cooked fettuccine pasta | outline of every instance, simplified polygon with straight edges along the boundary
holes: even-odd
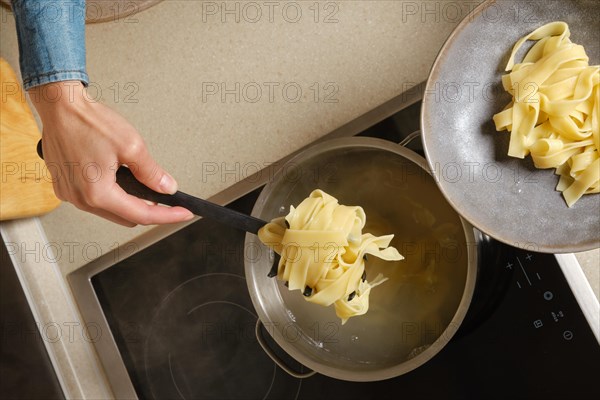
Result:
[[[295,209],[292,205],[287,216],[275,219],[260,230],[258,234],[260,240],[281,256],[279,262],[275,267],[277,278],[286,282],[290,290],[301,290],[307,301],[324,306],[334,305],[337,316],[345,323],[350,317],[365,314],[369,306],[369,294],[372,288],[387,280],[381,274],[369,283],[366,279],[365,268],[365,259],[367,254],[386,260],[399,260],[404,259],[395,248],[388,246],[394,235],[376,237],[369,233],[361,233],[367,219],[361,207],[340,205],[335,198],[320,190],[316,190]]]
[[[585,194],[600,192],[599,122],[600,112],[600,66],[589,66],[589,60],[583,47],[571,42],[569,27],[565,22],[552,22],[541,27],[521,39],[515,44],[506,68],[510,72],[502,77],[503,88],[514,97],[504,110],[493,117],[497,131],[506,130],[511,132],[508,155],[522,159],[530,153],[537,168],[555,168],[560,179],[556,189],[562,192],[569,207]],[[527,40],[537,40],[535,44],[528,52],[521,63],[515,64],[515,55]]]

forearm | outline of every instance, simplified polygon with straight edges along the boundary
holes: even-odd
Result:
[[[24,88],[27,90],[33,87],[53,82],[69,80],[79,80],[86,86],[89,80],[86,70],[85,49],[85,0],[12,0],[12,6],[15,17],[19,44],[20,66]]]

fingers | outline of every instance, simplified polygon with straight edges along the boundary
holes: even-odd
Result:
[[[86,210],[87,211],[112,222],[123,226],[131,228],[136,226],[137,224],[127,220],[119,216],[105,210],[91,207]]]
[[[141,182],[150,188],[158,192],[168,194],[174,194],[177,190],[177,184],[173,177],[161,168],[155,160],[153,159],[143,141],[135,141],[128,146],[124,160],[135,160],[135,162],[128,164],[128,166],[136,178]]]
[[[189,210],[181,207],[168,207],[157,205],[152,205],[141,199],[128,194],[115,183],[113,189],[106,193],[105,201],[102,208],[106,211],[113,215],[135,224],[147,225],[156,224],[167,224],[192,220],[194,216]]]
[[[188,210],[181,207],[168,207],[160,206],[153,202],[135,197],[127,194],[117,185],[110,190],[106,190],[99,207],[98,202],[91,201],[83,196],[71,199],[71,203],[78,208],[120,225],[131,228],[137,225],[163,224],[176,223],[190,220],[195,216]],[[108,194],[113,191],[122,192],[115,194]]]

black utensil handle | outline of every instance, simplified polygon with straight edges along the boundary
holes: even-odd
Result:
[[[256,218],[216,204],[206,200],[178,191],[174,195],[159,193],[149,188],[137,180],[129,168],[122,166],[117,170],[116,177],[117,183],[128,193],[137,197],[152,201],[158,203],[173,206],[180,206],[185,208],[197,215],[215,220],[236,228],[252,233],[257,234],[259,229],[264,226],[266,222]]]
[[[131,195],[144,199],[158,203],[171,206],[180,206],[186,208],[196,215],[216,220],[233,227],[239,229],[252,233],[257,234],[259,229],[267,223],[262,220],[196,197],[179,191],[172,195],[157,192],[149,188],[139,181],[138,181],[129,168],[122,166],[116,171],[116,183],[126,192]],[[43,160],[42,141],[41,138],[37,146],[37,153]]]
[[[42,160],[44,159],[43,155],[42,144],[42,139],[40,139],[37,144],[36,149],[38,155]]]

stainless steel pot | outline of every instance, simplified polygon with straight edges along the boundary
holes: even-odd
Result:
[[[252,301],[264,327],[284,351],[300,363],[316,372],[335,378],[352,381],[370,381],[388,379],[408,372],[428,361],[445,346],[458,329],[466,313],[473,294],[477,273],[477,255],[474,228],[456,213],[441,194],[430,173],[425,159],[402,146],[378,139],[357,137],[333,140],[316,145],[299,154],[284,165],[264,188],[255,205],[252,215],[267,220],[287,214],[290,205],[298,205],[313,189],[320,188],[338,198],[341,204],[363,206],[367,216],[365,231],[378,235],[394,233],[395,237],[392,243],[407,259],[399,262],[383,262],[372,257],[367,260],[367,278],[372,279],[380,272],[390,279],[372,291],[369,311],[366,315],[353,317],[343,326],[331,307],[327,308],[306,302],[299,291],[289,291],[283,283],[267,276],[274,260],[272,251],[262,244],[256,235],[247,234],[246,240],[245,272]],[[285,368],[290,369],[261,341],[271,357]]]

